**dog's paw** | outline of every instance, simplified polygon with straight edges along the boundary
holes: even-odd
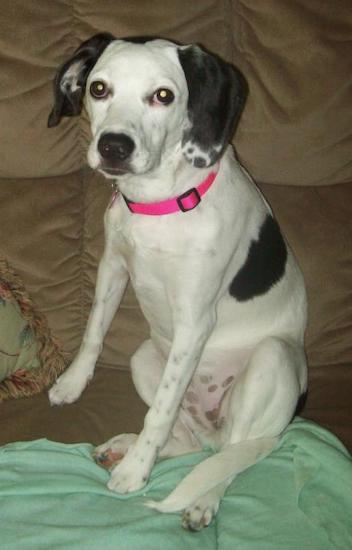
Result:
[[[121,434],[114,437],[96,448],[93,453],[93,457],[98,464],[111,472],[121,461],[129,449],[136,441],[138,436],[135,434]]]
[[[147,483],[149,476],[149,470],[146,470],[143,459],[136,459],[127,454],[117,466],[112,470],[111,477],[108,483],[108,488],[113,491],[122,494],[133,492],[142,489]]]
[[[51,405],[56,405],[69,404],[75,402],[80,396],[91,378],[91,375],[87,376],[69,368],[64,374],[59,377],[53,387],[49,391],[49,400]]]
[[[193,505],[188,508],[183,512],[181,521],[182,527],[190,531],[199,531],[208,526],[217,513],[219,508],[219,500],[211,498],[207,494],[196,501]]]

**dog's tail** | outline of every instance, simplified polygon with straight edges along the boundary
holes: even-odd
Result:
[[[221,483],[231,479],[257,462],[269,455],[276,445],[279,438],[263,438],[252,440],[248,440],[234,444],[229,445],[196,466],[163,501],[149,501],[144,504],[160,512],[169,513],[183,510],[193,504],[197,499],[201,497]]]

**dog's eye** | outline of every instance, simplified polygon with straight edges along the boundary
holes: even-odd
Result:
[[[109,89],[106,83],[102,81],[95,81],[90,85],[90,95],[96,99],[105,99],[109,94]]]
[[[173,102],[174,98],[174,94],[170,89],[166,88],[160,88],[154,93],[153,98],[153,102],[158,104],[167,105],[168,105]]]

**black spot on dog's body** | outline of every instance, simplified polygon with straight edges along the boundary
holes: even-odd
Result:
[[[287,258],[287,248],[279,227],[277,223],[271,215],[268,215],[261,227],[258,239],[251,242],[246,260],[232,281],[229,289],[230,295],[240,302],[243,302],[264,294],[272,288],[284,275]]]

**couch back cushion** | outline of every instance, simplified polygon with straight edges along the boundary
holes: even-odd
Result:
[[[108,31],[117,36],[153,34],[185,42],[199,42],[240,66],[249,82],[250,95],[236,138],[236,145],[240,158],[258,182],[300,185],[331,184],[352,180],[351,135],[352,74],[348,46],[352,38],[350,0],[340,0],[338,10],[331,2],[292,0],[256,2],[250,0],[190,2],[186,0],[158,0],[147,4],[138,0],[107,0],[100,2],[93,0],[58,0],[52,3],[45,0],[5,0],[2,4],[0,23],[0,63],[2,70],[0,93],[0,118],[2,125],[0,136],[0,177],[52,176],[77,171],[86,163],[86,150],[89,133],[85,117],[64,120],[57,128],[48,130],[46,124],[52,101],[52,83],[56,69],[84,39],[99,31]]]
[[[136,0],[54,0],[2,0],[0,20],[0,64],[2,71],[0,86],[0,229],[1,249],[20,273],[39,306],[48,317],[50,325],[70,352],[79,346],[92,299],[97,265],[103,246],[102,215],[110,194],[108,183],[84,170],[89,132],[85,116],[63,120],[58,127],[48,130],[46,124],[52,101],[52,82],[56,69],[84,39],[99,31],[108,31],[118,36],[154,34],[186,42],[199,42],[240,66],[250,84],[249,98],[235,138],[238,155],[257,181],[264,182],[263,189],[302,266],[308,288],[310,320],[307,342],[310,364],[315,365],[352,361],[351,335],[352,325],[351,274],[352,256],[352,185],[351,149],[352,77],[349,50],[352,34],[349,0],[340,0],[337,10],[334,2],[288,0],[255,2],[251,0],[206,0],[191,3],[187,0],[155,0],[151,2]],[[128,295],[107,339],[102,361],[108,364],[126,365],[138,342],[148,333],[132,294]]]
[[[246,110],[239,131],[237,148],[241,159],[257,181],[282,184],[303,185],[314,185],[342,183],[352,181],[352,65],[351,61],[352,33],[351,0],[342,0],[337,3],[318,0],[267,0],[263,1],[241,0],[235,3],[234,23],[235,61],[243,70],[249,83],[250,91]]]
[[[147,3],[136,0],[105,0],[101,3],[94,0],[58,0],[51,2],[44,0],[5,0],[1,6],[0,29],[0,65],[2,69],[2,83],[0,87],[0,118],[2,125],[0,136],[0,177],[34,177],[53,176],[75,172],[86,164],[86,153],[89,131],[85,116],[63,120],[58,127],[48,130],[47,120],[52,104],[53,78],[58,67],[69,57],[82,41],[100,31],[108,31],[118,37],[149,34],[187,42],[200,41],[206,36],[208,46],[228,59],[231,55],[231,19],[228,8],[221,2],[206,0],[191,3],[187,0],[163,0]]]

